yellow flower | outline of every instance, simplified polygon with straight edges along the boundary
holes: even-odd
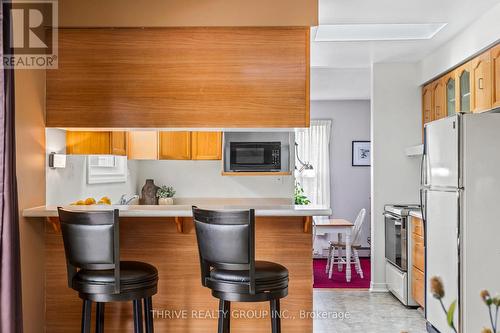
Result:
[[[491,329],[487,328],[483,328],[481,332],[482,333],[493,333]]]
[[[489,305],[488,303],[491,303],[490,298],[491,300],[489,292],[486,290],[482,290],[480,293],[480,295],[484,302]]]
[[[438,277],[435,276],[430,279],[431,291],[432,295],[437,299],[441,299],[443,298],[445,294],[443,285],[442,280]]]

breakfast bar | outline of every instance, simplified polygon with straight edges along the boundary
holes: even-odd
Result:
[[[218,305],[208,289],[201,287],[197,244],[190,204],[166,206],[131,205],[127,206],[112,205],[68,206],[64,208],[80,210],[120,209],[120,234],[121,260],[136,260],[148,262],[157,267],[159,272],[158,294],[153,297],[154,326],[157,332],[213,332],[217,330]],[[281,304],[282,326],[284,332],[312,332],[313,291],[311,216],[327,216],[331,214],[330,207],[309,205],[301,206],[281,204],[267,204],[252,202],[239,204],[214,200],[198,205],[202,208],[213,210],[240,210],[254,208],[256,217],[256,259],[277,262],[288,268],[290,278],[288,295]],[[66,268],[64,249],[57,218],[57,206],[41,206],[24,210],[22,215],[34,223],[45,223],[45,300],[46,332],[70,332],[79,330],[81,311],[81,303],[73,290],[67,287]],[[231,328],[238,332],[264,332],[269,330],[269,305],[265,303],[249,304],[236,302],[232,308]],[[107,306],[105,314],[106,332],[117,332],[130,331],[133,326],[131,303],[114,303]]]

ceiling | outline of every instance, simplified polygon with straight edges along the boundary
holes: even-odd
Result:
[[[311,77],[311,96],[315,96],[314,87],[322,90],[320,99],[329,99],[325,93],[326,89],[331,89],[339,84],[329,83],[330,88],[325,87],[325,76],[317,73],[333,68],[342,69],[343,77],[346,69],[370,68],[372,63],[385,62],[418,62],[478,18],[489,9],[498,4],[500,0],[356,0],[319,0],[319,25],[340,24],[397,23],[446,23],[448,24],[431,39],[425,40],[377,41],[332,42],[314,42],[318,27],[313,27],[311,31],[311,66],[317,69],[316,74]],[[331,91],[331,99],[337,99],[338,92]],[[346,95],[362,95],[365,93],[355,93],[351,92]],[[322,81],[314,82],[320,76]],[[331,76],[331,80],[335,80],[335,76]]]

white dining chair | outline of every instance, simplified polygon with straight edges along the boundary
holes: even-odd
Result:
[[[366,213],[366,209],[362,208],[358,214],[353,227],[351,249],[352,249],[351,254],[352,252],[351,258],[346,258],[342,256],[342,250],[346,248],[345,242],[342,242],[342,234],[338,234],[338,241],[329,241],[329,251],[326,269],[326,273],[328,274],[331,266],[337,264],[339,269],[337,270],[342,271],[343,265],[351,264],[354,263],[357,274],[363,279],[364,278],[362,269],[360,263],[359,254],[358,250],[361,246],[360,237],[362,226],[364,222]],[[335,259],[335,249],[337,252],[337,256]],[[354,261],[352,260],[352,256],[354,257]]]

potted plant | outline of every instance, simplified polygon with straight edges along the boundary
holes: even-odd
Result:
[[[158,204],[161,205],[172,205],[174,202],[173,198],[176,192],[173,187],[164,185],[157,189],[156,195],[158,198]]]
[[[307,205],[311,203],[311,202],[304,193],[304,191],[300,183],[296,182],[295,185],[294,197],[294,201],[295,205]]]

